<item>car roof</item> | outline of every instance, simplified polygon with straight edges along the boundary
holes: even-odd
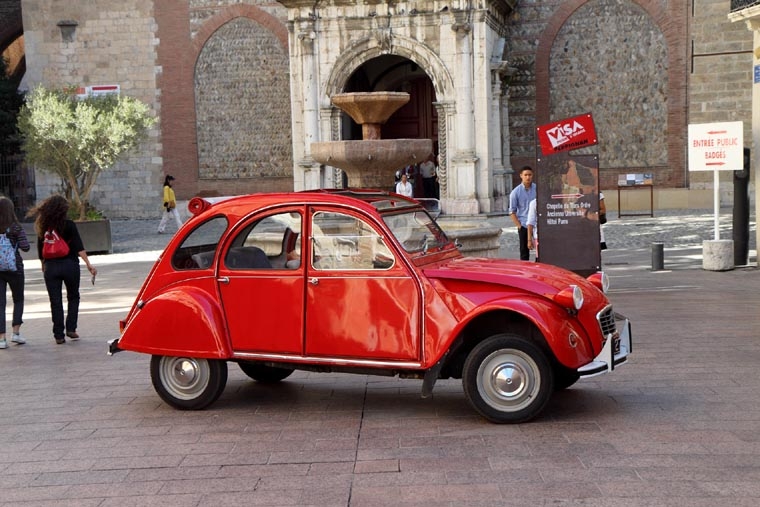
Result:
[[[209,197],[196,197],[190,200],[188,208],[192,215],[198,215],[210,209],[216,212],[222,212],[246,204],[261,207],[278,204],[342,204],[380,212],[391,210],[414,208],[418,208],[422,205],[414,200],[386,191],[366,189],[317,189],[297,192],[277,193],[260,193],[235,196]]]

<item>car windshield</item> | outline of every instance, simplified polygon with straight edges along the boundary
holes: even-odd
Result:
[[[427,252],[440,249],[450,244],[448,237],[427,212],[416,210],[383,215],[383,220],[401,245],[409,253]]]

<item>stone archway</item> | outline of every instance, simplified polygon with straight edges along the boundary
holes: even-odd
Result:
[[[417,41],[405,37],[393,36],[393,53],[377,46],[377,42],[372,36],[354,44],[349,50],[343,52],[332,68],[327,81],[325,100],[329,100],[330,96],[350,89],[350,81],[355,72],[371,61],[385,57],[393,57],[410,62],[420,70],[416,77],[426,79],[427,83],[422,85],[428,89],[427,95],[432,98],[429,105],[432,110],[426,113],[426,125],[418,135],[409,134],[407,128],[399,128],[399,135],[389,135],[395,137],[405,136],[427,138],[430,129],[435,129],[434,134],[428,137],[434,140],[434,150],[438,158],[438,177],[441,195],[445,195],[447,187],[447,169],[449,157],[446,140],[449,127],[453,123],[454,107],[454,87],[452,77],[439,57]],[[341,115],[337,108],[332,108],[330,112],[331,140],[341,140]],[[395,129],[393,116],[388,128],[384,128],[384,133]],[[386,90],[394,88],[392,80],[384,84]],[[409,123],[414,122],[408,117],[404,119]],[[396,84],[402,82],[403,78],[395,80]],[[418,109],[424,106],[417,104]]]

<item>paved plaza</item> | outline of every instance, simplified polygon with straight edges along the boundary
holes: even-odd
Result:
[[[221,398],[206,411],[178,412],[160,401],[150,382],[148,356],[124,352],[108,358],[105,341],[118,336],[118,321],[126,315],[147,272],[171,236],[156,234],[157,221],[113,221],[114,254],[91,257],[99,272],[95,285],[83,284],[78,341],[56,346],[52,338],[49,307],[38,261],[26,260],[26,311],[22,331],[29,343],[0,351],[0,506],[363,506],[711,506],[757,506],[760,502],[760,274],[757,268],[754,223],[750,237],[750,265],[719,273],[701,270],[701,243],[714,235],[712,212],[660,211],[653,217],[611,218],[605,228],[608,249],[602,260],[612,282],[610,297],[617,311],[631,318],[634,340],[632,359],[613,373],[581,381],[569,390],[555,394],[542,416],[531,423],[509,426],[489,424],[470,409],[458,380],[439,381],[431,398],[420,399],[421,381],[369,376],[297,372],[279,385],[265,386],[251,381],[232,363],[227,387]],[[518,237],[505,216],[488,219],[504,228],[501,255],[516,258]],[[651,270],[651,243],[664,242],[664,271]],[[731,214],[722,213],[721,238],[730,239]]]

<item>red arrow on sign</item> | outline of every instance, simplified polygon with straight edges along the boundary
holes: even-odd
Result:
[[[728,132],[724,130],[721,131],[708,131],[707,133],[712,135],[715,134],[725,134]]]
[[[721,162],[709,162],[705,164],[708,166],[721,166],[726,164],[722,162]]]

